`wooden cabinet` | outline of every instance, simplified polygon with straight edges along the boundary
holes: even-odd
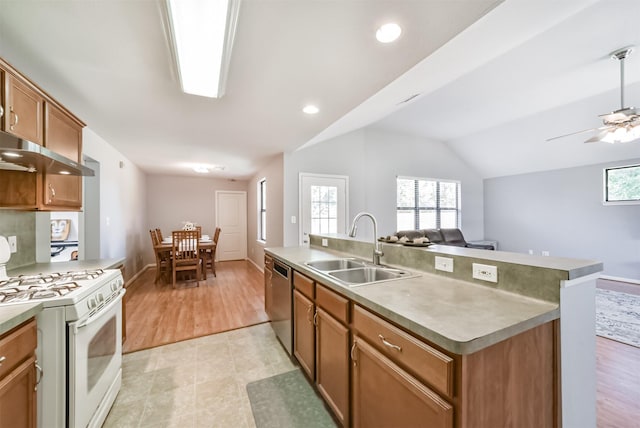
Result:
[[[293,329],[294,333],[293,344],[293,353],[303,370],[311,381],[315,381],[315,326],[314,322],[315,314],[315,306],[313,302],[299,291],[296,288],[293,293]]]
[[[0,121],[2,130],[41,145],[76,162],[81,163],[82,149],[82,131],[84,124],[47,94],[0,58],[0,73],[3,83],[2,105],[5,111]],[[20,171],[0,170],[0,208],[11,208],[21,210],[78,211],[82,208],[82,177],[48,174],[41,171],[34,173]]]
[[[4,108],[3,125],[3,130],[22,138],[43,145],[43,112],[44,98],[36,88],[25,80],[10,73],[5,72],[5,96],[3,104]]]
[[[448,403],[424,385],[362,339],[355,336],[353,354],[353,427],[384,427],[409,428],[418,427],[441,428],[453,428],[453,406]]]
[[[349,301],[318,283],[316,288],[316,381],[318,390],[340,423],[344,426],[348,426],[350,421],[349,380],[349,354],[350,332],[347,325]]]
[[[36,410],[36,366],[35,351],[37,344],[37,335],[35,318],[8,332],[0,338],[0,389],[0,427],[35,427],[37,421]]]
[[[273,293],[272,286],[273,264],[273,260],[271,256],[265,255],[264,282],[264,286],[265,304],[264,308],[266,313],[269,320],[272,320],[272,311]]]
[[[82,141],[82,125],[53,104],[45,103],[45,120],[44,143],[45,147],[74,161],[81,163]],[[47,210],[58,209],[62,210],[69,209],[80,209],[82,205],[82,177],[53,174],[43,174],[42,204]]]

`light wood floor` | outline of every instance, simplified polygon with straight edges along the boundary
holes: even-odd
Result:
[[[640,348],[638,348],[605,338],[597,337],[596,347],[597,369],[597,428],[640,428]],[[640,286],[616,281],[598,280],[598,287],[606,289],[640,295]]]
[[[124,353],[247,326],[267,321],[267,317],[264,311],[264,285],[262,273],[251,263],[243,261],[217,263],[217,279],[210,274],[206,282],[201,282],[201,287],[183,286],[175,290],[168,284],[154,284],[155,269],[149,269],[129,287],[126,306],[127,314],[127,339],[124,345]],[[597,428],[640,428],[640,349],[611,340],[597,337]],[[599,280],[598,287],[640,295],[640,286],[616,282]]]
[[[179,283],[177,288],[173,289],[171,284],[162,283],[154,284],[155,269],[148,269],[127,288],[126,313],[126,329],[127,337],[123,347],[125,353],[257,324],[268,321],[264,308],[264,283],[263,274],[253,265],[245,260],[216,263],[217,278],[209,272],[206,281],[201,281],[199,288],[193,282]]]

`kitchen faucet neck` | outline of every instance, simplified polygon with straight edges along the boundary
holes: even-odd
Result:
[[[374,216],[367,212],[360,212],[353,219],[349,234],[350,237],[356,237],[357,227],[356,223],[361,217],[365,216],[370,218],[373,224],[373,243],[374,247],[373,254],[373,263],[376,265],[380,265],[380,258],[384,255],[379,241],[377,239],[377,222]]]

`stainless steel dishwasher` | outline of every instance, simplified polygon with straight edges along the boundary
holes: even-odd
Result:
[[[277,337],[283,346],[290,355],[292,354],[292,269],[275,258],[273,264],[272,289],[272,327]]]

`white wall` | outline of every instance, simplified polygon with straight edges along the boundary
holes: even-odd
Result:
[[[160,228],[165,236],[170,236],[171,231],[181,229],[184,221],[190,221],[202,226],[203,233],[213,236],[216,227],[215,210],[215,192],[220,190],[247,191],[247,181],[210,178],[204,177],[187,177],[156,175],[147,175],[147,191],[142,202],[146,204],[148,212],[144,220],[144,235],[145,263],[155,263],[149,233],[150,229]]]
[[[549,251],[552,256],[599,260],[604,263],[604,275],[640,280],[640,205],[603,206],[603,168],[640,163],[640,158],[625,161],[490,179],[485,180],[485,230],[488,238],[498,240],[501,250],[526,253],[530,249],[539,256],[542,251]]]
[[[144,173],[108,143],[89,128],[85,128],[83,132],[83,153],[100,163],[100,258],[126,258],[126,274],[128,278],[144,267],[143,255],[148,245],[148,233],[146,228],[147,209],[145,196],[147,192],[146,177]]]
[[[378,219],[378,235],[387,235],[396,231],[396,176],[409,176],[457,180],[461,181],[462,201],[462,229],[467,240],[484,239],[483,184],[481,177],[442,142],[370,128],[365,128],[289,154],[285,156],[285,218],[284,245],[298,245],[298,225],[286,221],[293,215],[298,216],[298,176],[300,172],[343,175],[349,176],[349,221],[360,211],[369,211]],[[371,237],[372,233],[369,222],[362,222],[358,229],[358,238]]]
[[[257,266],[262,267],[264,263],[264,247],[278,247],[283,245],[283,165],[284,157],[280,153],[270,163],[257,172],[249,182],[247,187],[248,197],[247,205],[248,217],[248,232],[247,236],[248,256]],[[266,227],[266,243],[258,242],[258,194],[257,190],[258,182],[266,178],[266,208],[267,212]]]

